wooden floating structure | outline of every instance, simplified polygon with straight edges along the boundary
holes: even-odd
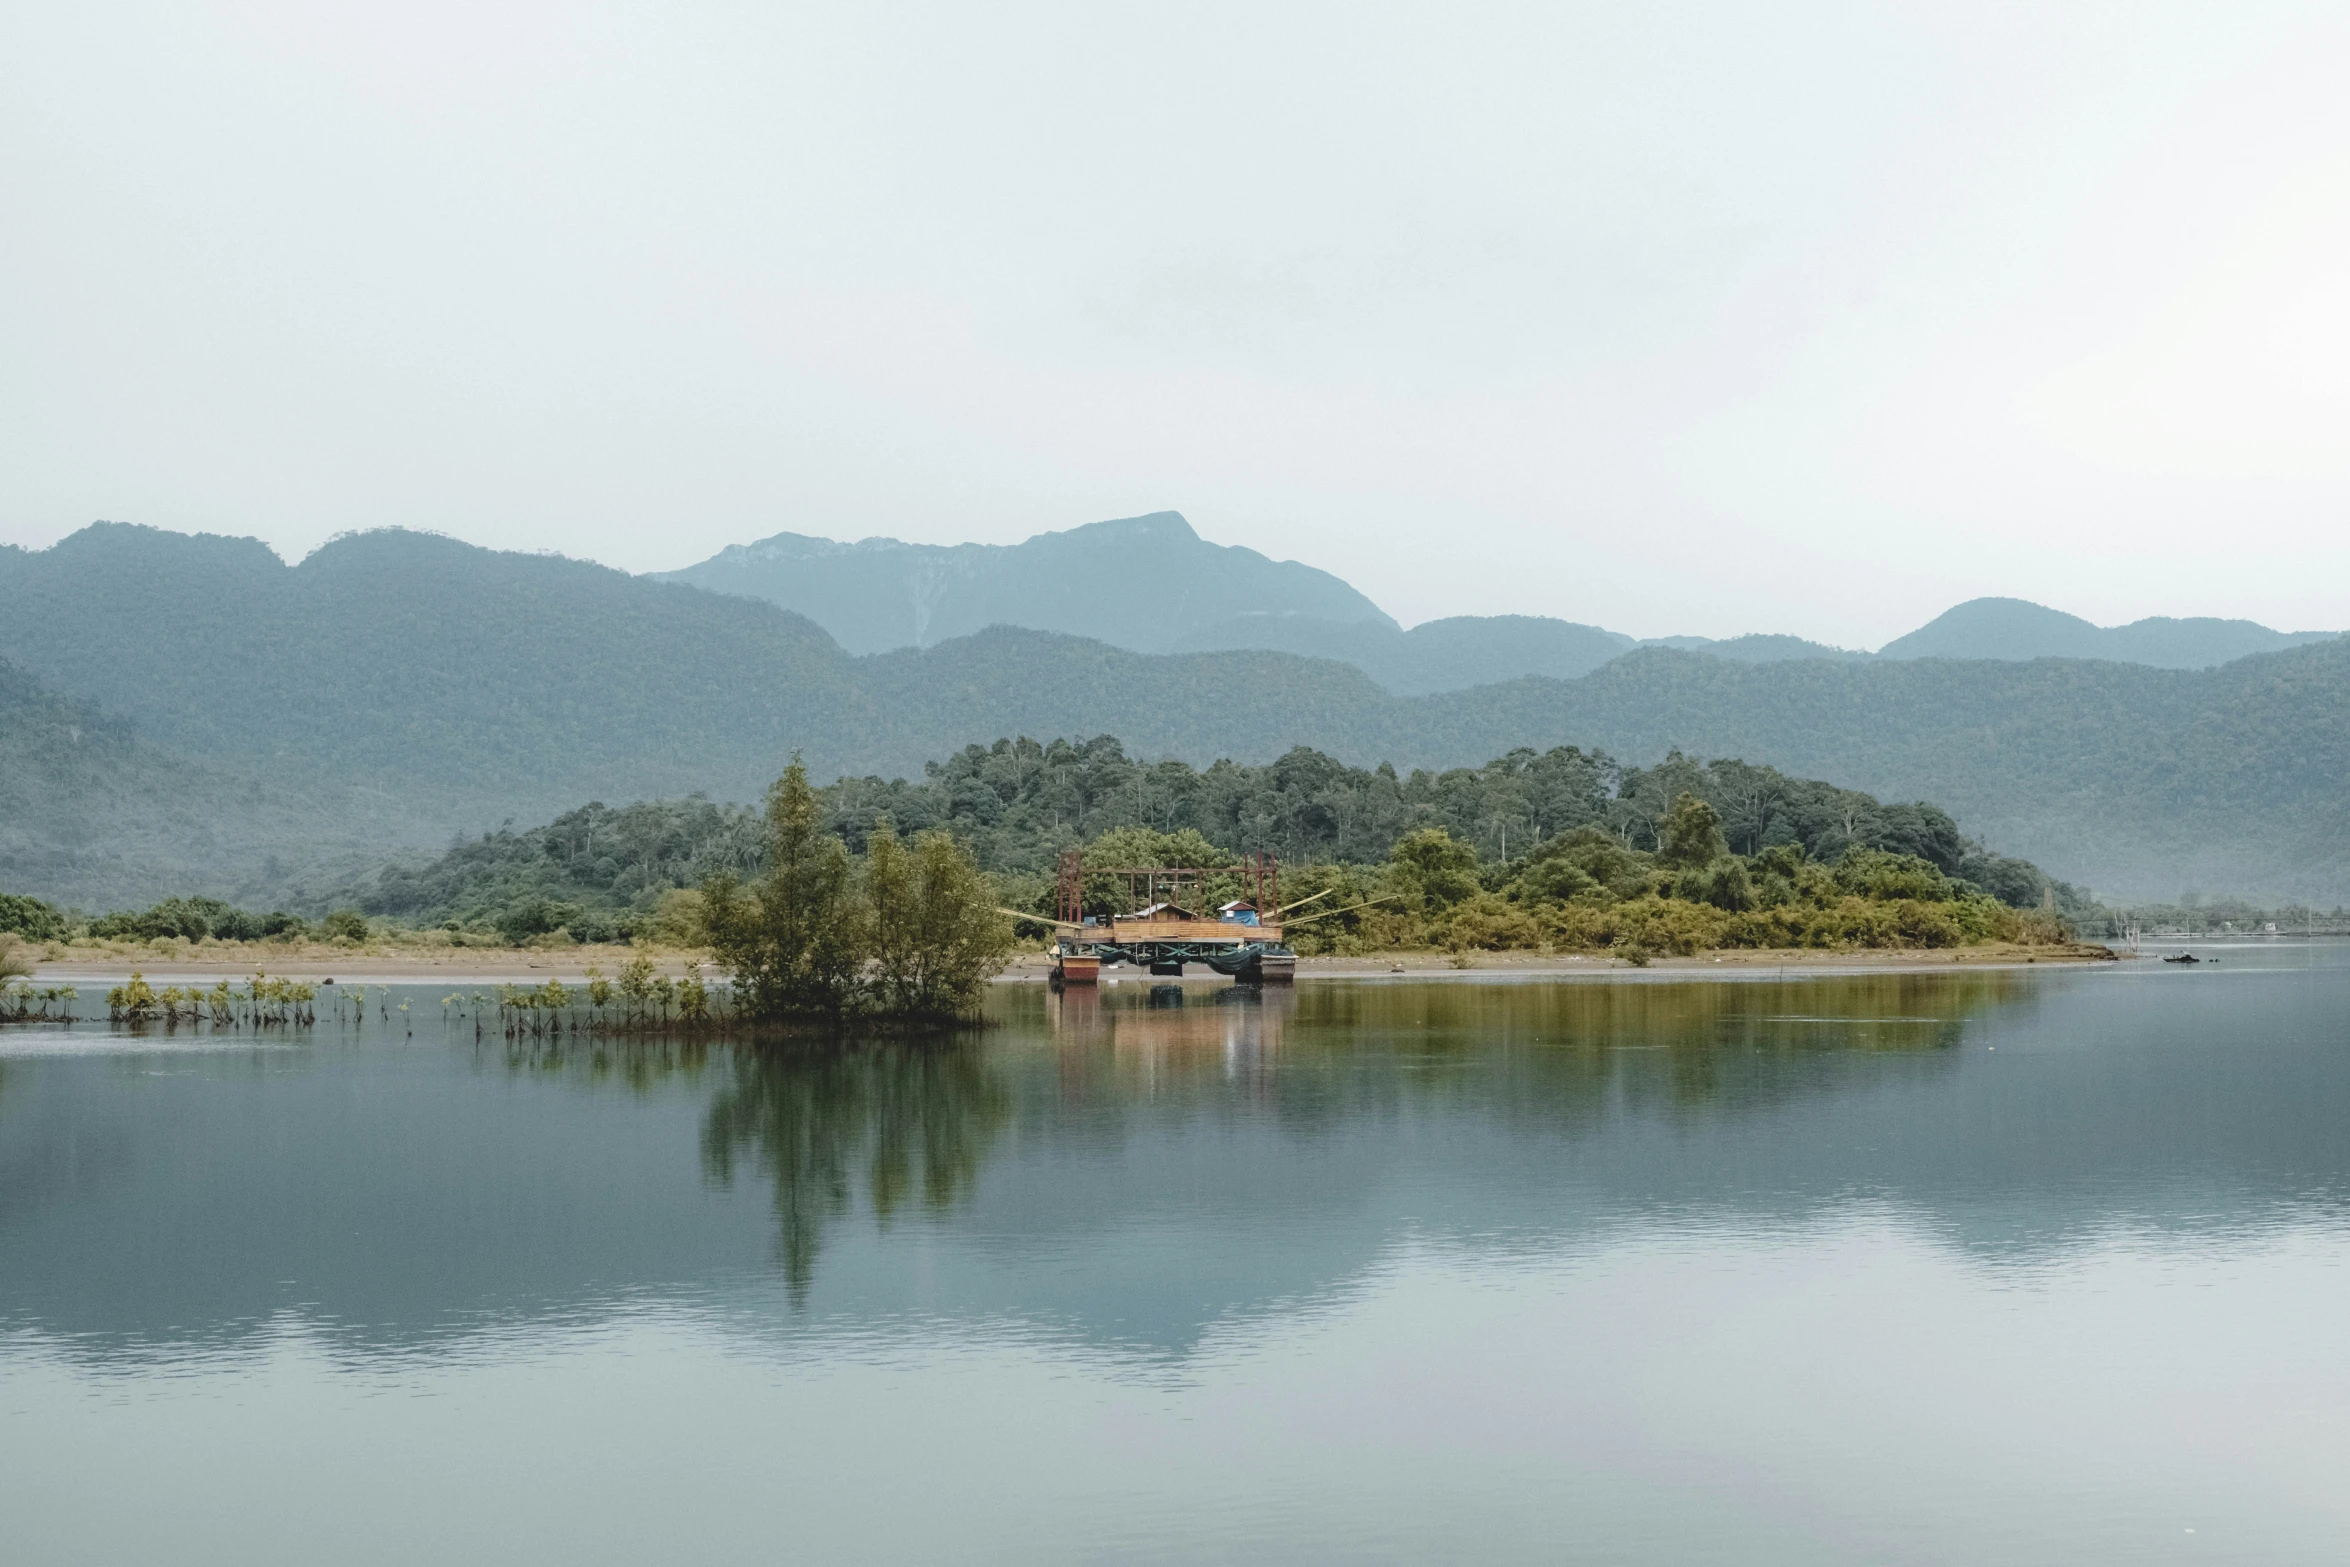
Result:
[[[1104,966],[1131,965],[1156,976],[1180,977],[1187,964],[1202,965],[1244,984],[1288,983],[1294,979],[1296,955],[1282,939],[1276,863],[1272,853],[1257,853],[1238,865],[1222,867],[1085,867],[1081,850],[1070,850],[1060,856],[1055,921],[1055,964],[1050,981],[1057,987],[1096,985]],[[1124,888],[1115,913],[1088,916],[1084,909],[1087,878],[1115,877]],[[1210,911],[1207,907],[1210,877],[1236,887],[1243,894]]]

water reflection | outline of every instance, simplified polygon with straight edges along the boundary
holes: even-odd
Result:
[[[702,1130],[702,1162],[713,1181],[729,1185],[744,1158],[768,1178],[773,1196],[778,1259],[796,1304],[805,1300],[824,1230],[851,1208],[853,1192],[861,1189],[873,1219],[884,1228],[910,1202],[940,1214],[971,1190],[983,1161],[1009,1117],[1009,1094],[1000,1072],[969,1040],[807,1048],[741,1047],[731,1052],[729,1076],[713,1097]]]
[[[1418,1103],[1464,1105],[1505,1121],[1565,1129],[1593,1126],[1607,1113],[1749,1112],[1846,1083],[1945,1070],[1970,1021],[1992,1010],[2022,1010],[2034,991],[2013,972],[1886,974],[1822,981],[1664,984],[1416,983],[1190,991],[1177,1002],[1131,987],[1026,996],[1012,1014],[1037,1010],[1059,1053],[1058,1097],[1139,1104],[1242,1094],[1295,1122],[1319,1121]]]
[[[1604,985],[1384,982],[1271,992],[1114,986],[1089,999],[1006,989],[983,1037],[948,1047],[780,1051],[597,1040],[519,1046],[322,1028],[308,1041],[0,1034],[0,1469],[13,1479],[8,1542],[26,1560],[418,1561],[461,1541],[503,1560],[626,1561],[772,1550],[782,1518],[799,1553],[825,1560],[1280,1560],[1963,1561],[2338,1560],[2343,1529],[2333,1325],[2350,1306],[2350,968],[2227,968]]]
[[[107,1348],[235,1338],[294,1312],[358,1351],[465,1337],[485,1323],[602,1310],[620,1300],[725,1291],[747,1275],[781,1283],[779,1304],[811,1317],[922,1300],[926,1309],[1024,1317],[1086,1340],[1181,1355],[1220,1319],[1343,1291],[1406,1236],[1517,1250],[1571,1248],[1628,1225],[1802,1226],[1866,1204],[1981,1260],[2055,1257],[2116,1227],[2222,1233],[2340,1204],[2350,1189],[2350,1054],[2340,1050],[2350,971],[2296,975],[1937,974],[1622,984],[1386,982],[1275,989],[1109,987],[1096,995],[1007,988],[984,1035],[960,1043],[837,1050],[601,1040],[506,1044],[319,1031],[306,1046],[137,1042],[100,1030],[13,1042],[0,1109],[0,1319]]]
[[[723,1059],[730,1058],[732,1046],[708,1038],[558,1037],[523,1037],[484,1047],[499,1050],[502,1064],[508,1075],[568,1082],[586,1088],[617,1084],[641,1095],[672,1079],[698,1084],[711,1069],[713,1050]]]
[[[1049,1144],[1079,1130],[1091,1145],[1141,1136],[1141,1111],[1186,1105],[1220,1115],[1262,1112],[1292,1131],[1438,1105],[1569,1133],[1601,1126],[1607,1114],[1731,1104],[1745,1113],[1873,1071],[1872,1056],[1949,1056],[1970,1016],[2024,994],[2011,974],[1875,976],[1834,987],[1800,986],[1796,1013],[1783,985],[1326,987],[1306,994],[1287,988],[1140,986],[1015,997],[1002,1038],[841,1046],[721,1047],[701,1138],[702,1167],[715,1184],[731,1187],[745,1164],[764,1180],[772,1201],[776,1258],[795,1304],[805,1304],[828,1231],[860,1211],[882,1230],[908,1207],[938,1218],[970,1198],[1020,1099],[1036,1136]],[[670,1073],[697,1079],[712,1066],[709,1046],[591,1042],[521,1046],[507,1057],[516,1070],[623,1082],[640,1091]],[[1050,1088],[1020,1048],[1043,1042],[1052,1045]],[[1807,1056],[1810,1070],[1788,1070],[1787,1055]]]

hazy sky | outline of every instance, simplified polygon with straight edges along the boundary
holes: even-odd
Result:
[[[1406,622],[1454,613],[1548,613],[1642,634],[1781,630],[1870,647],[1967,596],[2014,593],[2111,623],[2148,614],[2240,614],[2292,629],[2350,623],[2350,7],[2248,4],[1280,6],[298,5],[19,3],[0,8],[0,541],[44,545],[96,517],[257,535],[295,557],[339,531],[394,523],[653,570],[775,531],[989,542],[1162,507],[1182,510],[1205,536],[1337,570]]]

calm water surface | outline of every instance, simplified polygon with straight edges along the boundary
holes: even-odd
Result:
[[[0,1542],[8,1562],[837,1561],[2344,1562],[2350,1532],[2350,949],[2288,945],[2230,949],[2221,965],[1725,982],[1313,984],[1262,998],[1195,988],[1175,1007],[1131,983],[1066,1001],[1008,987],[977,1044],[832,1052],[482,1041],[439,1022],[440,990],[406,992],[416,1024],[321,1025],[304,1040],[24,1027],[0,1032]]]

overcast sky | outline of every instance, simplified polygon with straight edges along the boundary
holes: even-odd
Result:
[[[1177,508],[1207,537],[1335,570],[1407,623],[1457,613],[1546,613],[1644,635],[1774,630],[1871,647],[1968,596],[2011,593],[2112,623],[2154,613],[2243,615],[2295,630],[2350,623],[2350,7],[2193,4],[1270,6],[501,5],[8,5],[0,27],[0,541],[43,546],[96,517],[258,535],[294,558],[341,530],[395,524],[656,570],[773,532],[1002,542],[1106,517]]]

